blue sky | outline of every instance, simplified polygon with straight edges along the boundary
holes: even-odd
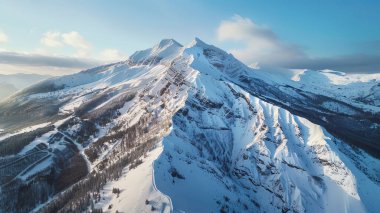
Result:
[[[99,0],[87,1],[26,0],[12,1],[0,0],[0,73],[27,72],[58,74],[65,74],[108,61],[124,59],[135,51],[150,47],[163,38],[173,38],[183,44],[189,43],[196,36],[207,42],[233,53],[237,57],[247,64],[267,64],[292,68],[323,68],[340,69],[347,72],[380,72],[380,31],[380,1],[328,0],[310,1],[306,0],[248,1],[241,0],[233,1],[210,0],[206,1],[196,0],[190,1],[176,0],[103,1]],[[36,58],[36,62],[31,64],[21,61],[26,58]],[[54,61],[61,60],[60,64]]]

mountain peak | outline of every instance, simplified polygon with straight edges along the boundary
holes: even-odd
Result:
[[[180,43],[173,39],[162,39],[155,47],[163,48],[174,45],[175,46],[181,47],[184,46],[180,44]]]
[[[367,154],[366,149],[378,155],[379,150],[380,122],[377,116],[380,112],[380,98],[378,82],[369,82],[372,76],[363,77],[297,70],[287,73],[280,73],[281,69],[274,68],[257,71],[249,68],[231,55],[219,48],[195,38],[189,46],[184,47],[172,39],[164,39],[151,48],[136,52],[126,62],[105,65],[75,74],[52,78],[25,89],[0,104],[0,212],[66,212],[92,208],[100,210],[147,212],[160,209],[164,212],[282,212],[333,212],[337,209],[346,209],[351,212],[364,212],[380,208],[380,203],[376,202],[380,193],[379,170],[380,161]],[[27,203],[22,199],[34,195]]]
[[[203,47],[210,46],[197,37],[195,37],[191,42],[189,45],[189,47],[195,47],[193,46]]]
[[[173,57],[178,54],[181,49],[183,46],[179,43],[173,39],[163,39],[157,44],[152,48],[151,48],[144,50],[135,52],[129,59],[131,61],[135,63],[144,63],[142,64],[154,63],[164,58],[169,58]]]

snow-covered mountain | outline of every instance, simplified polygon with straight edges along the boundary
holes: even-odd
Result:
[[[99,67],[71,75],[49,79],[26,89],[0,104],[0,211],[7,212],[82,212],[88,210],[95,212],[212,212],[337,212],[376,212],[380,205],[377,201],[380,193],[380,102],[380,75],[351,75],[333,71],[285,70],[268,68],[251,69],[229,54],[196,38],[186,47],[171,39],[165,39],[152,48],[136,52],[126,61]]]

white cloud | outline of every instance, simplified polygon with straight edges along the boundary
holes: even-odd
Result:
[[[75,31],[68,32],[64,33],[53,31],[48,31],[42,36],[41,41],[41,42],[44,46],[49,47],[55,48],[68,46],[74,48],[76,52],[73,56],[83,58],[91,56],[89,51],[91,47],[90,43],[79,33]]]
[[[62,36],[63,40],[66,44],[71,46],[77,49],[83,50],[87,50],[90,49],[91,45],[84,39],[82,35],[75,31],[71,31],[73,32],[63,33]]]
[[[100,56],[101,58],[99,59],[106,61],[115,62],[128,59],[127,58],[127,56],[120,53],[119,50],[115,49],[105,49],[101,52]]]
[[[0,31],[0,44],[3,43],[7,43],[8,41],[8,37],[5,33]]]
[[[238,58],[248,64],[254,64],[258,62],[265,64],[273,64],[280,65],[285,64],[290,60],[303,58],[307,55],[296,45],[286,43],[280,40],[272,30],[264,26],[259,25],[250,19],[236,15],[231,19],[222,21],[218,28],[217,32],[218,40],[221,41],[233,41],[242,43],[244,47],[239,49],[232,49],[231,52]]]
[[[330,69],[353,73],[375,73],[380,71],[380,54],[363,54],[357,53],[326,58],[327,57],[311,57],[307,54],[297,45],[284,42],[269,28],[258,24],[250,19],[236,15],[230,19],[222,21],[217,30],[217,37],[219,41],[231,41],[240,43],[243,48],[236,48],[229,51],[245,63],[256,69],[262,65],[267,65],[287,68],[300,69],[313,69],[315,70]],[[372,46],[376,46],[376,40]]]
[[[49,47],[62,47],[63,45],[61,41],[61,34],[60,32],[56,32],[48,31],[50,32],[46,32],[41,39],[41,43],[46,46]]]
[[[116,49],[105,49],[97,54],[90,55],[91,44],[79,33],[75,31],[68,32],[48,31],[42,35],[40,40],[41,46],[32,52],[22,52],[8,51],[5,49],[0,49],[0,73],[15,73],[19,72],[26,73],[47,73],[51,75],[60,75],[75,72],[86,69],[106,63],[115,62],[127,59],[127,56],[121,53]],[[62,55],[60,54],[54,53],[55,48],[65,48],[74,48],[74,53]],[[0,30],[0,40],[2,35]],[[98,55],[95,59],[94,55]],[[62,54],[62,49],[60,51]]]
[[[75,31],[70,31],[72,32],[64,33],[62,34],[63,42],[68,45],[76,49],[75,57],[85,58],[90,56],[89,50],[91,47],[91,46],[84,38],[84,37],[77,32]]]

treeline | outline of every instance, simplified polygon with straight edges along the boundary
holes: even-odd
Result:
[[[50,126],[39,128],[35,130],[28,132],[23,133],[12,136],[1,141],[0,142],[0,157],[16,154],[19,152],[27,145],[37,138],[50,131],[54,130],[54,126],[50,124]]]
[[[152,121],[152,116],[146,115],[139,119],[139,121],[134,125],[122,131],[119,129],[115,129],[117,132],[113,134],[113,136],[100,139],[99,143],[94,143],[90,145],[89,150],[93,150],[100,149],[104,142],[114,139],[115,143],[117,137],[120,142],[105,159],[96,166],[97,172],[93,171],[80,181],[76,183],[62,193],[56,198],[45,206],[41,211],[44,212],[82,212],[89,208],[93,211],[100,211],[92,208],[93,200],[88,198],[91,197],[91,193],[98,192],[109,181],[115,180],[121,177],[123,169],[128,165],[132,165],[133,168],[142,162],[138,159],[141,157],[153,148],[160,138],[156,137],[158,132],[171,122],[163,122],[159,123],[155,120]],[[148,126],[154,126],[155,128],[146,129]],[[102,150],[96,150],[100,152]]]
[[[97,101],[92,101],[86,104],[76,111],[76,114],[81,116],[81,118],[77,117],[72,118],[67,121],[62,125],[59,128],[60,131],[64,131],[78,124],[79,128],[73,134],[69,136],[82,145],[87,146],[86,142],[89,142],[90,137],[96,135],[98,131],[97,125],[104,126],[111,121],[117,117],[121,115],[118,109],[122,108],[126,102],[132,100],[135,96],[135,94],[125,94],[120,97],[116,100],[105,106],[87,113],[84,109],[88,110],[96,107],[96,105],[101,103],[101,99],[103,101],[108,100],[104,98],[110,95],[103,95],[95,100]]]
[[[88,159],[92,162],[94,162],[102,152],[102,148],[104,148],[106,142],[113,143],[117,141],[121,140],[121,146],[120,148],[123,152],[132,148],[136,146],[135,141],[135,139],[147,132],[147,129],[148,117],[142,117],[137,123],[126,129],[117,131],[106,135],[90,145],[85,151],[85,153],[88,157]]]
[[[64,132],[68,135],[74,140],[78,143],[82,144],[84,146],[88,145],[85,143],[88,142],[91,136],[95,135],[98,131],[97,127],[95,122],[88,120],[82,120],[76,117],[75,117],[68,120],[59,127],[58,126],[58,130]],[[74,126],[78,126],[76,130],[70,134],[66,131],[72,127]]]
[[[1,185],[0,202],[0,212],[29,212],[35,208],[39,204],[47,201],[52,196],[61,190],[77,182],[88,174],[86,162],[82,158],[74,144],[69,144],[62,150],[55,149],[51,165],[42,170],[30,175],[25,179],[18,178],[17,175],[26,172],[32,168],[25,169],[31,165],[50,156],[46,151],[35,151],[23,156],[19,157],[19,160],[15,160],[12,164],[2,169],[3,174],[16,178],[12,180],[6,181],[4,185]],[[56,139],[60,142],[60,137]]]
[[[78,151],[74,144],[67,143],[64,151],[54,150],[54,165],[46,170],[41,172],[26,183],[13,183],[4,195],[7,199],[0,198],[1,207],[0,211],[13,212],[28,212],[40,204],[47,201],[53,194],[57,196],[54,200],[48,203],[39,211],[44,212],[82,212],[89,208],[94,212],[101,211],[92,208],[94,200],[90,193],[97,192],[105,185],[107,181],[114,180],[120,177],[124,168],[128,166],[132,168],[141,163],[140,157],[152,149],[159,139],[157,137],[158,133],[170,124],[169,120],[160,119],[160,123],[149,113],[141,117],[137,123],[125,129],[125,123],[121,123],[112,128],[111,133],[86,148],[96,156],[110,147],[105,147],[105,143],[119,143],[110,152],[96,167],[96,172],[85,175],[85,162],[81,159],[73,157]],[[134,99],[134,95],[122,94],[115,103],[109,104],[78,117],[70,119],[58,128],[59,132],[70,137],[68,141],[74,140],[86,146],[90,141],[91,136],[96,136],[98,130],[98,126],[104,121],[111,121],[114,116],[119,116],[119,111],[114,109],[119,109],[124,106],[125,101]],[[49,143],[54,143],[61,140],[64,136],[57,132],[56,137],[49,138]],[[30,200],[26,199],[30,195]],[[22,191],[22,195],[18,195]],[[98,157],[94,156],[93,159]]]
[[[24,182],[18,179],[17,179],[11,184],[6,185],[1,187],[2,191],[0,195],[0,212],[29,212],[38,204],[47,200],[54,192],[52,185],[54,180],[54,174],[53,170],[47,169],[46,170],[39,172],[39,174],[28,182]]]
[[[70,160],[70,163],[68,163],[68,166],[63,169],[60,173],[58,178],[55,181],[55,190],[57,191],[61,191],[63,190],[72,184],[75,183],[87,175],[88,173],[87,165],[85,161],[80,153],[76,153]]]
[[[87,119],[95,121],[100,125],[103,126],[107,124],[115,118],[121,115],[119,111],[118,110],[123,107],[126,103],[132,100],[136,96],[135,92],[130,94],[123,94],[119,97],[115,98],[116,99],[111,102],[106,104],[106,105],[92,111],[89,111],[82,115],[82,119]]]
[[[97,107],[99,105],[116,95],[115,91],[109,91],[108,89],[108,91],[98,94],[93,97],[89,101],[82,104],[81,104],[79,108],[75,109],[75,115],[79,117],[80,117]]]
[[[108,181],[116,180],[121,177],[123,169],[127,166],[133,162],[137,160],[154,147],[158,140],[158,138],[153,138],[145,143],[141,144],[135,148],[133,152],[122,157],[117,161],[111,165],[105,168],[99,172],[93,172],[88,175],[84,180],[80,181],[67,190],[62,193],[55,199],[46,205],[41,211],[45,213],[56,212],[65,212],[80,213],[87,210],[88,208],[92,206],[91,195],[92,192],[99,192]]]
[[[0,113],[0,118],[1,122],[8,125],[17,126],[21,123],[19,122],[23,120],[23,124],[33,125],[36,122],[45,122],[48,120],[53,120],[59,117],[58,112],[59,108],[61,104],[60,102],[49,99],[43,100],[30,100],[22,102],[23,103],[17,102],[8,102],[1,106]]]

